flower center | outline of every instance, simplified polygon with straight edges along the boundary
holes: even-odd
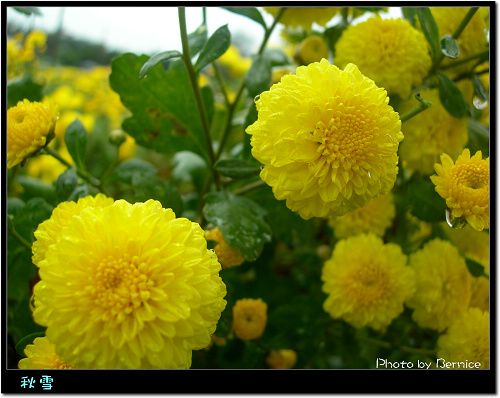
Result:
[[[320,120],[317,124],[313,135],[320,144],[316,150],[326,157],[328,164],[332,163],[337,164],[340,162],[349,169],[353,163],[356,163],[356,158],[362,155],[364,148],[372,141],[372,134],[367,132],[367,123],[365,120],[365,116],[362,112],[351,107],[346,107],[342,104],[340,104],[337,111],[333,111],[333,117],[326,123]]]
[[[154,284],[141,269],[145,268],[143,263],[136,256],[131,259],[115,258],[110,256],[102,260],[98,266],[94,279],[93,293],[96,303],[110,311],[113,316],[120,313],[130,314],[134,308],[141,306],[150,296],[149,288]]]
[[[460,184],[472,189],[481,189],[488,186],[489,182],[488,181],[489,173],[485,168],[477,166],[470,167],[462,167],[458,170],[457,174],[457,178]]]
[[[21,124],[23,122],[26,115],[26,111],[24,110],[19,110],[15,115],[15,119],[16,123]]]

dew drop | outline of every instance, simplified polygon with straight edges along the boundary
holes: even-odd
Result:
[[[476,96],[474,96],[473,100],[473,104],[476,109],[481,110],[485,109],[488,105],[488,100],[483,100]]]
[[[456,229],[460,229],[464,227],[466,224],[466,220],[461,217],[453,217],[451,211],[448,207],[446,210],[446,221],[448,225],[452,228]]]

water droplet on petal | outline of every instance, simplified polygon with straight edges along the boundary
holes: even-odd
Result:
[[[448,207],[446,210],[446,221],[448,225],[452,228],[456,229],[460,229],[464,227],[466,223],[465,219],[461,217],[454,217],[451,211]]]
[[[483,100],[476,96],[474,96],[473,100],[473,104],[476,109],[481,110],[485,109],[488,105],[488,100]]]

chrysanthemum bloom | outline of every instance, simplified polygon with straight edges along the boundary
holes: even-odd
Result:
[[[459,58],[454,59],[444,58],[442,62],[442,67],[470,57],[488,49],[487,31],[489,26],[489,8],[485,7],[481,7],[474,15],[458,38],[457,43],[460,50]],[[431,7],[430,9],[438,27],[440,37],[453,34],[463,19],[470,7]],[[446,72],[453,77],[465,72],[470,72],[475,64],[475,59],[471,61],[452,68],[446,69]]]
[[[32,246],[33,255],[32,260],[35,265],[38,265],[41,261],[45,259],[45,255],[49,247],[57,241],[57,237],[61,230],[67,226],[70,219],[75,216],[79,216],[83,209],[89,207],[106,207],[113,204],[114,200],[102,194],[97,194],[95,197],[89,196],[80,199],[76,202],[72,201],[62,202],[54,209],[50,218],[40,224],[34,234],[36,239]]]
[[[252,61],[250,57],[243,57],[240,53],[237,46],[231,45],[226,51],[223,55],[218,58],[217,62],[226,67],[227,67],[230,73],[234,77],[240,77],[244,75],[248,71],[252,64]]]
[[[328,224],[334,229],[334,234],[336,238],[340,239],[359,234],[371,232],[378,236],[383,236],[387,228],[391,225],[395,215],[395,209],[392,194],[383,195],[376,199],[371,200],[365,207],[360,208],[340,217],[328,220]]]
[[[152,200],[142,203],[130,204],[123,200],[118,200],[111,205],[104,207],[88,207],[69,219],[66,226],[59,231],[55,242],[49,246],[44,259],[37,264],[41,280],[34,286],[34,320],[46,328],[46,335],[56,346],[56,352],[64,361],[74,364],[79,368],[129,369],[148,368],[187,368],[191,366],[192,350],[206,347],[225,306],[226,287],[219,276],[220,266],[213,251],[208,250],[204,232],[199,225],[184,218],[177,218],[171,209],[163,209],[160,202]]]
[[[403,303],[410,298],[414,291],[414,273],[412,269],[406,266],[407,258],[398,245],[390,243],[384,244],[382,239],[372,234],[362,234],[339,241],[336,245],[330,259],[326,261],[322,271],[323,291],[329,295],[322,306],[334,319],[341,318],[355,327],[359,328],[369,326],[376,330],[381,330],[392,322],[404,309]]]
[[[374,80],[377,86],[385,88],[389,94],[395,93],[404,98],[408,98],[412,88],[420,85],[427,74],[431,65],[431,60],[424,35],[416,29],[405,19],[383,19],[379,17],[374,17],[355,25],[349,25],[335,45],[335,64],[342,68],[349,63],[355,64],[364,75]]]
[[[398,158],[397,153],[399,143],[403,138],[399,116],[388,103],[389,99],[385,90],[376,86],[373,81],[363,76],[355,65],[350,64],[342,71],[324,59],[319,62],[297,68],[296,75],[283,76],[280,83],[273,85],[270,90],[262,93],[257,101],[258,120],[245,130],[251,135],[252,155],[265,166],[259,175],[272,189],[277,200],[286,200],[287,207],[298,212],[302,218],[339,216],[367,205],[370,200],[391,190],[396,179]]]
[[[45,146],[53,137],[58,114],[56,106],[50,102],[34,102],[24,99],[23,101],[19,101],[16,106],[8,109],[7,114],[7,166],[10,168],[16,165]]]
[[[450,115],[442,105],[439,98],[439,94],[437,89],[420,91],[421,97],[432,102],[432,106],[419,114],[409,119],[403,124],[402,129],[405,139],[401,144],[399,155],[404,162],[411,168],[425,174],[432,174],[434,170],[434,164],[439,161],[439,156],[443,153],[447,153],[453,157],[458,156],[464,148],[468,140],[468,118],[456,118]],[[400,114],[404,114],[419,103],[413,99],[402,103],[399,108]]]
[[[439,239],[435,239],[425,244],[423,248],[411,254],[409,258],[409,264],[415,271],[416,291],[413,297],[407,302],[408,306],[414,309],[412,316],[415,321],[422,327],[430,328],[442,331],[451,325],[456,318],[466,311],[469,306],[471,295],[472,278],[466,266],[464,259],[450,242]]]
[[[253,340],[261,337],[266,327],[267,321],[267,304],[260,299],[238,299],[233,307],[233,321],[232,328],[235,335],[242,340]]]
[[[328,58],[328,49],[324,40],[319,36],[312,35],[303,40],[296,49],[295,58],[301,65],[307,65],[313,62],[320,62],[324,58]]]
[[[470,150],[466,147],[455,163],[448,154],[442,154],[441,159],[441,164],[435,164],[435,169],[437,174],[430,177],[435,186],[435,190],[446,200],[446,204],[453,218],[460,218],[465,219],[470,226],[479,231],[489,228],[489,157],[482,160],[482,152],[478,151],[474,156],[470,157]]]
[[[477,231],[469,226],[459,229],[451,228],[445,223],[443,223],[442,229],[459,249],[463,252],[466,257],[479,263],[484,266],[484,272],[489,276],[489,234],[485,231]],[[484,311],[489,311],[489,280],[483,276],[473,278],[470,307],[477,307]]]
[[[218,227],[212,229],[205,232],[205,238],[209,240],[213,240],[219,243],[214,247],[214,251],[217,256],[218,260],[221,265],[223,269],[228,268],[235,266],[241,265],[245,260],[238,250],[231,246],[225,239],[222,233]]]
[[[280,23],[288,27],[296,28],[301,27],[305,30],[310,30],[313,23],[317,23],[319,25],[324,26],[342,9],[339,7],[288,7],[285,11],[280,19]],[[264,7],[263,9],[271,15],[276,16],[280,8],[278,7]]]
[[[266,363],[270,369],[291,369],[295,364],[297,360],[297,354],[294,350],[288,349],[281,349],[279,350],[271,350],[266,359]]]
[[[480,310],[476,308],[470,308],[460,317],[453,322],[446,332],[438,338],[437,345],[437,358],[442,358],[447,362],[465,362],[480,363],[479,369],[489,369],[489,351],[490,347],[489,336],[489,312]]]
[[[24,352],[27,357],[20,360],[18,364],[19,369],[74,369],[75,365],[70,365],[62,360],[59,355],[56,354],[55,349],[55,345],[50,342],[46,337],[38,337],[34,339],[33,344],[29,344],[25,347]]]

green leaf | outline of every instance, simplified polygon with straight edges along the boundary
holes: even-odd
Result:
[[[439,34],[438,27],[432,14],[428,7],[418,7],[416,10],[420,23],[421,29],[429,44],[431,48],[433,58],[435,58],[440,51]]]
[[[18,79],[12,81],[7,84],[7,107],[9,108],[16,105],[20,101],[26,98],[31,101],[41,101],[43,97],[42,88],[43,90],[43,85],[34,82],[30,75],[25,75]]]
[[[462,92],[454,83],[451,79],[442,72],[440,71],[437,72],[439,95],[442,106],[447,110],[449,114],[456,118],[460,118],[466,116],[468,107]]]
[[[84,161],[86,152],[87,138],[87,132],[83,124],[79,119],[75,119],[67,128],[65,134],[65,141],[68,151],[78,168],[85,169],[85,163]]]
[[[229,244],[238,250],[247,261],[255,261],[259,256],[263,249],[264,243],[271,241],[271,230],[265,219],[267,212],[255,202],[249,199],[235,195],[225,190],[221,191],[208,193],[205,197],[205,205],[203,209],[203,213],[207,221],[219,227],[224,237]]]
[[[276,66],[289,65],[290,61],[288,57],[281,49],[267,48],[263,51],[263,57],[269,61],[272,67]]]
[[[472,76],[472,81],[474,89],[474,95],[481,101],[488,101],[488,90],[485,88],[478,75],[474,74]]]
[[[133,180],[135,176],[151,177],[157,175],[157,169],[150,163],[144,160],[137,158],[133,158],[123,162],[116,167],[114,174],[115,177],[121,182],[131,185]]]
[[[158,152],[173,153],[184,150],[194,151],[205,159],[209,159],[203,136],[201,124],[185,66],[182,60],[174,60],[166,72],[161,68],[153,68],[145,79],[138,79],[139,72],[143,64],[147,61],[148,57],[127,53],[113,60],[110,81],[111,88],[120,95],[122,103],[134,114],[123,122],[122,127],[128,134],[135,138],[137,144]]]
[[[41,16],[43,15],[39,9],[38,7],[11,7],[15,10],[23,14],[27,15],[31,15],[33,14],[37,16]]]
[[[45,183],[38,179],[28,176],[20,175],[16,177],[17,182],[23,187],[24,191],[21,198],[28,200],[34,197],[41,197],[45,198],[48,202],[52,203],[56,202],[57,196],[56,189],[53,185]]]
[[[489,130],[487,126],[474,119],[470,118],[468,124],[469,140],[466,147],[470,149],[471,153],[474,153],[481,150],[483,156],[489,156]]]
[[[454,59],[458,57],[460,53],[460,50],[458,46],[457,40],[450,35],[446,35],[441,38],[440,43],[440,47],[442,52],[446,57]]]
[[[258,23],[266,29],[267,29],[267,27],[264,19],[258,9],[254,7],[221,7],[224,9],[233,13],[237,14],[242,15],[251,19]]]
[[[216,30],[213,35],[209,38],[201,52],[194,66],[197,71],[199,71],[225,53],[229,47],[231,43],[231,38],[229,30],[226,24]]]
[[[466,259],[466,265],[468,269],[472,276],[477,277],[483,276],[489,279],[488,275],[484,272],[484,266],[481,264],[471,259],[467,258]]]
[[[244,126],[244,130],[258,119],[258,110],[257,112],[255,101],[252,101],[248,109],[248,112],[245,119]],[[251,159],[251,136],[245,133],[243,140],[243,148],[242,155],[244,159]]]
[[[179,216],[183,210],[183,201],[177,189],[171,183],[163,181],[158,175],[151,176],[136,174],[132,180],[132,186],[135,192],[135,199],[139,202],[144,202],[150,199],[158,200],[164,208],[170,208]]]
[[[72,168],[68,169],[60,175],[56,181],[56,190],[59,203],[60,202],[68,200],[68,199],[75,189],[77,185],[78,181],[76,170],[73,166]]]
[[[332,54],[335,55],[335,47],[336,43],[342,35],[343,31],[349,26],[343,22],[340,22],[340,23],[327,29],[323,32],[323,38]]]
[[[266,58],[261,55],[256,58],[253,62],[250,68],[245,77],[245,82],[248,93],[250,97],[255,97],[270,88],[272,75],[271,68],[271,64],[270,60]]]
[[[408,185],[408,191],[409,203],[411,207],[411,214],[423,221],[430,222],[440,222],[445,221],[446,203],[435,190],[435,186],[429,178],[425,178],[417,181],[411,181]]]
[[[222,175],[228,177],[235,179],[241,179],[257,175],[259,174],[260,170],[259,166],[252,162],[247,161],[238,159],[220,159],[215,165],[216,170]]]
[[[402,12],[405,19],[413,26],[415,26],[415,24],[417,16],[417,12],[416,8],[412,7],[401,7]]]
[[[24,350],[27,345],[32,344],[35,338],[40,337],[45,337],[45,332],[35,332],[24,337],[16,344],[15,348],[16,350],[21,356],[26,357]]]
[[[208,36],[208,32],[206,27],[203,23],[193,32],[188,35],[188,41],[190,52],[191,57],[194,57],[204,46],[207,40]]]
[[[158,53],[152,56],[142,67],[139,74],[140,79],[144,78],[150,71],[152,68],[162,61],[174,58],[180,57],[182,54],[178,51],[172,50],[174,51],[166,51]]]

